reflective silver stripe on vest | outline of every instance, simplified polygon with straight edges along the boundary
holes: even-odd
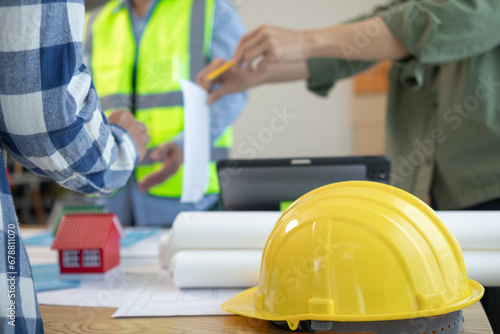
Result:
[[[190,31],[190,77],[191,81],[196,82],[196,75],[208,64],[204,54],[205,25],[206,11],[206,5],[205,0],[193,0]]]
[[[183,97],[182,92],[176,91],[162,94],[153,94],[140,96],[136,97],[137,105],[138,109],[147,109],[151,108],[164,107],[183,106]],[[131,99],[131,95],[116,95],[112,95],[101,97],[101,104],[102,110],[115,109],[131,109],[132,103]]]
[[[137,105],[138,109],[144,109],[160,107],[164,107],[183,106],[183,96],[181,91],[176,91],[160,94],[153,94],[138,96],[136,97]]]
[[[101,107],[103,111],[111,109],[130,109],[132,108],[132,104],[131,95],[109,95],[100,98],[101,106]]]
[[[229,149],[225,148],[212,148],[211,153],[211,161],[215,162],[221,160],[227,159],[229,156]],[[152,148],[148,149],[144,157],[141,161],[139,165],[151,165],[158,162],[159,161],[154,161],[150,156],[152,152],[155,148]]]

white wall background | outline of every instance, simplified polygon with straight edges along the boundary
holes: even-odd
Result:
[[[248,106],[235,124],[235,142],[231,153],[231,157],[245,159],[256,158],[315,156],[331,156],[352,155],[354,150],[352,124],[350,116],[352,93],[350,81],[344,81],[336,86],[328,98],[321,98],[307,91],[303,82],[261,86],[250,91]],[[356,0],[352,1],[338,0],[240,0],[236,2],[246,27],[250,30],[266,23],[297,29],[315,28],[334,24],[368,11],[374,7],[381,0]],[[295,116],[282,130],[273,132],[270,126],[276,116],[276,110],[281,113],[286,112]]]

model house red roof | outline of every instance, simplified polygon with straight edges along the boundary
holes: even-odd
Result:
[[[76,214],[64,215],[62,219],[53,244],[51,248],[61,250],[100,249],[104,247],[109,233],[112,228],[116,228],[121,235],[121,231],[120,224],[115,214],[111,213],[104,213],[102,214]]]

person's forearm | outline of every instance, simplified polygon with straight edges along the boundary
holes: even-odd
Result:
[[[410,55],[408,51],[405,47],[394,35],[385,23],[380,17],[375,17],[367,20],[336,26],[313,30],[304,31],[306,59],[326,57],[366,61],[389,60],[394,60],[406,58]]]
[[[256,72],[257,80],[253,86],[266,83],[275,83],[293,81],[302,80],[306,80],[310,78],[310,74],[307,62],[291,62],[287,63],[276,63],[270,64],[268,68],[263,72]]]

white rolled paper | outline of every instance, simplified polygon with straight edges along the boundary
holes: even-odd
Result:
[[[247,287],[257,285],[262,251],[269,235],[280,216],[281,212],[184,212],[179,214],[168,236],[163,236],[160,245],[160,260],[162,267],[168,268],[173,275],[175,284],[179,287]],[[468,277],[486,286],[500,286],[500,211],[438,211],[437,213],[450,229],[457,239],[463,251]]]
[[[248,287],[258,285],[262,251],[226,251],[179,251],[174,257],[172,261],[173,280],[177,287],[184,288],[212,288],[216,287],[225,288]],[[500,251],[463,251],[468,277],[478,282],[484,286],[500,286]]]
[[[188,250],[177,252],[172,259],[171,265],[173,280],[176,286],[180,288],[245,288],[257,285],[259,277],[262,252],[261,250]]]
[[[171,230],[167,233],[163,234],[160,236],[159,245],[159,258],[160,266],[165,269],[168,269],[168,264],[166,256],[167,256],[168,250],[167,252],[168,246],[168,242],[170,238],[169,235],[171,231]]]
[[[500,250],[500,211],[437,211],[438,216],[445,222],[452,232],[463,250]]]
[[[167,239],[162,240],[166,246],[160,246],[161,252],[165,252],[161,256],[161,266],[165,268],[169,268],[171,260],[175,253],[181,250],[198,250],[202,249],[209,250],[241,250],[250,249],[262,251],[268,238],[268,237],[281,214],[280,212],[181,212],[174,221],[172,228]]]
[[[500,251],[467,251],[463,251],[468,278],[475,280],[484,286],[499,287],[500,285]]]

